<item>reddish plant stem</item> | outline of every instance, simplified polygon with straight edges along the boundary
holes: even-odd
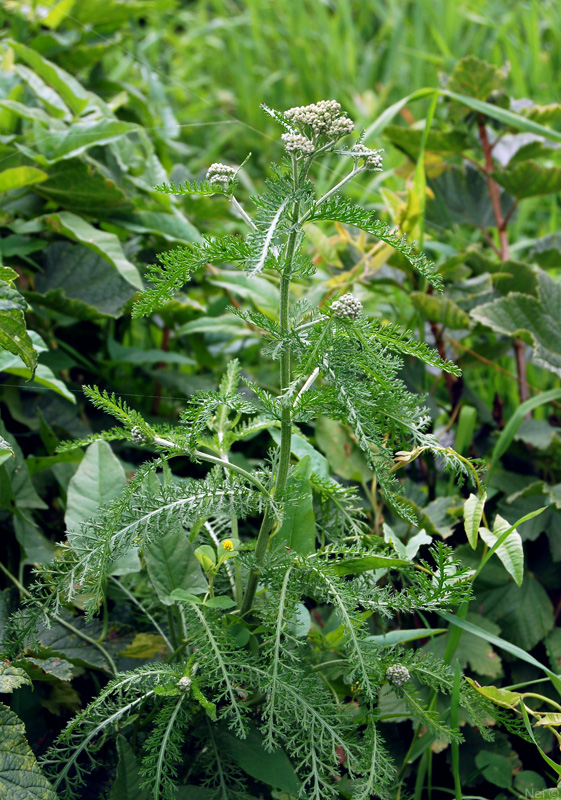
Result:
[[[487,177],[488,189],[500,241],[499,254],[502,261],[508,260],[510,255],[507,228],[509,215],[505,218],[501,206],[499,186],[491,176],[494,170],[492,156],[492,150],[487,133],[484,116],[480,115],[478,121],[479,136],[485,160],[485,172]],[[518,385],[520,401],[523,402],[530,397],[526,373],[525,344],[519,339],[515,339],[514,346],[518,380]]]

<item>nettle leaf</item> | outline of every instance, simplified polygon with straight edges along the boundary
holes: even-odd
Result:
[[[24,725],[12,711],[0,703],[0,795],[3,800],[57,800],[55,792],[51,785],[41,772],[34,755],[26,740]]]
[[[430,130],[425,145],[425,151],[437,153],[462,153],[466,149],[467,139],[467,133],[455,130],[443,131]],[[388,125],[384,130],[384,135],[389,138],[393,145],[407,153],[413,160],[417,161],[419,154],[424,131],[396,125]]]
[[[430,295],[423,292],[411,292],[410,295],[413,304],[430,322],[442,324],[444,327],[452,329],[465,329],[470,327],[470,319],[468,314],[463,310],[453,301],[447,297],[441,296]]]
[[[561,189],[561,167],[551,166],[544,166],[533,160],[526,160],[502,171],[497,171],[492,174],[493,179],[502,186],[512,195],[519,199],[557,192]]]
[[[436,178],[427,180],[429,185],[434,194],[434,200],[427,201],[427,214],[429,219],[440,226],[447,223],[451,224],[455,222],[471,225],[480,228],[492,227],[496,224],[492,205],[489,196],[486,178],[475,168],[467,164],[461,167],[449,166]],[[515,199],[505,191],[500,196],[502,212],[506,216]]]
[[[514,579],[518,586],[521,586],[524,575],[524,554],[521,536],[516,530],[512,530],[503,540],[495,552],[505,568]],[[491,549],[505,533],[512,528],[511,524],[497,514],[495,520],[493,532],[484,527],[479,528],[479,534],[482,539]]]
[[[501,788],[508,788],[512,785],[514,765],[510,759],[500,754],[485,750],[476,755],[475,761],[477,766],[481,771],[486,780],[495,785]]]
[[[511,293],[504,297],[478,307],[469,312],[475,320],[497,332],[514,336],[522,336],[532,341],[534,348],[534,359],[536,363],[561,377],[561,283],[540,270],[538,274],[538,298],[520,293]]]
[[[87,163],[80,158],[68,158],[68,160],[61,161],[49,169],[42,183],[35,188],[36,193],[77,214],[85,214],[98,217],[110,217],[118,210],[132,208],[132,204],[128,201],[124,191],[111,180],[94,167],[92,163]]]
[[[138,764],[134,752],[132,748],[124,736],[118,735],[116,742],[118,757],[118,762],[116,776],[109,795],[109,800],[149,800],[150,794],[148,787],[142,788],[142,781],[139,772]]]
[[[561,234],[555,233],[536,239],[530,253],[531,260],[544,268],[556,267],[561,266]]]
[[[478,496],[471,493],[465,502],[464,509],[464,527],[468,541],[472,548],[476,549],[478,532],[482,517],[487,495],[484,490],[482,495]]]
[[[458,61],[449,79],[447,87],[449,91],[475,98],[481,100],[487,100],[493,93],[504,89],[506,78],[505,72],[497,67],[473,56],[467,56]],[[465,113],[469,113],[466,108]]]

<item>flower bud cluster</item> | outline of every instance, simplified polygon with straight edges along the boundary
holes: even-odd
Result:
[[[147,444],[147,439],[141,430],[139,426],[134,426],[131,430],[131,438],[134,443],[138,445]]]
[[[315,136],[324,135],[332,140],[336,140],[347,134],[351,133],[354,129],[354,124],[345,112],[341,113],[341,106],[336,100],[324,100],[310,105],[293,107],[284,112],[284,117],[291,123],[300,128],[308,128]]]
[[[336,317],[353,321],[357,319],[362,310],[362,303],[350,293],[347,293],[331,305],[331,310]]]
[[[206,180],[211,183],[220,184],[227,188],[232,180],[235,178],[236,172],[236,168],[217,162],[209,166],[206,176]]]
[[[385,677],[387,681],[394,686],[399,687],[405,684],[410,678],[410,674],[407,668],[400,664],[395,664],[388,667]]]
[[[185,676],[181,678],[180,678],[177,684],[178,688],[185,692],[189,691],[190,687],[191,689],[192,682],[191,678]]]
[[[371,170],[381,171],[383,166],[382,158],[379,151],[373,150],[361,144],[357,143],[351,149],[347,151],[348,155],[354,158],[355,162],[362,161],[365,168]]]
[[[313,142],[305,136],[298,134],[285,133],[281,137],[285,145],[285,149],[289,153],[309,154],[313,153],[315,148]]]

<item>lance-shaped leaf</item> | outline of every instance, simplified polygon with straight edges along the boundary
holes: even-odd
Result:
[[[438,323],[447,328],[454,329],[465,329],[470,327],[470,319],[468,314],[453,301],[447,297],[442,297],[433,295],[429,295],[423,292],[412,292],[410,296],[414,306],[431,322]]]
[[[486,498],[485,490],[480,497],[471,493],[465,502],[464,509],[464,526],[468,542],[474,550],[477,544],[478,532],[482,517]]]
[[[37,352],[27,331],[23,311],[15,309],[11,309],[4,311],[0,311],[0,347],[8,351],[21,360],[26,368],[33,374],[37,363]]]
[[[43,171],[33,167],[26,166],[10,168],[0,172],[0,193],[20,188],[40,182],[47,179],[47,174]]]
[[[522,584],[524,572],[524,555],[522,541],[520,536],[516,530],[511,530],[511,525],[498,514],[495,520],[493,532],[484,527],[479,528],[479,533],[484,542],[490,547],[493,547],[506,532],[510,531],[495,551],[505,568],[514,579],[518,586]]]

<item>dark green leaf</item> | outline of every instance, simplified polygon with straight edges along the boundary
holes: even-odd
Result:
[[[310,456],[306,455],[300,461],[289,479],[287,489],[295,498],[286,503],[283,512],[283,518],[281,526],[274,536],[274,543],[276,547],[285,546],[304,556],[309,555],[315,551],[316,531],[312,492],[310,481],[312,470],[312,464]]]
[[[161,602],[165,605],[172,605],[174,601],[170,596],[174,590],[179,589],[194,595],[207,593],[208,588],[207,583],[193,549],[184,530],[180,529],[169,533],[161,539],[149,544],[145,547],[144,554],[150,579]]]
[[[0,703],[0,795],[3,800],[56,800],[56,795],[51,785],[41,772],[34,756],[26,740],[24,725],[10,709]]]
[[[264,749],[261,736],[255,728],[250,729],[246,738],[242,740],[236,737],[223,727],[217,733],[221,752],[248,774],[270,786],[277,788],[295,795],[299,794],[299,782],[285,753],[280,748],[270,753]]]
[[[111,788],[109,796],[109,800],[149,800],[149,789],[140,787],[142,782],[139,773],[137,761],[133,750],[124,736],[119,735],[116,741],[118,757],[118,763],[116,776]]]
[[[506,191],[519,199],[557,192],[561,189],[561,167],[549,167],[532,160],[526,160],[510,168],[494,172],[493,177]]]

